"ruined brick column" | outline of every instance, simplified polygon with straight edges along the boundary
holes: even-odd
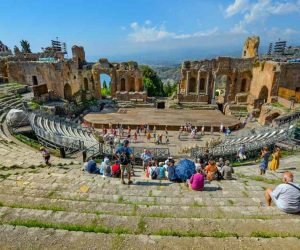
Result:
[[[186,94],[188,95],[189,94],[189,90],[190,78],[191,73],[192,72],[188,71],[186,73]]]
[[[209,93],[210,79],[210,74],[208,71],[206,81],[206,85],[205,90],[207,96]]]
[[[201,72],[199,69],[197,77],[197,85],[196,94],[199,95],[200,83],[201,76]]]

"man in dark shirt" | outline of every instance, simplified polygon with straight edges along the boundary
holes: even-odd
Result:
[[[95,161],[95,157],[93,156],[91,160],[90,159],[87,165],[86,170],[88,173],[95,174],[99,174],[100,172]]]
[[[121,180],[122,184],[126,184],[124,180],[124,176],[125,170],[126,168],[128,179],[128,185],[132,184],[132,181],[130,180],[131,176],[131,172],[132,168],[131,162],[133,159],[134,158],[132,150],[129,146],[129,140],[124,140],[123,145],[116,150],[116,158],[120,161],[121,173]]]

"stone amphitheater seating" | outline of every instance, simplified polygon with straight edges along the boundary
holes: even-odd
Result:
[[[47,115],[43,113],[39,112],[29,112],[30,122],[32,127],[36,134],[40,137],[58,146],[63,146],[69,148],[76,149],[80,149],[89,148],[98,143],[96,139],[91,132],[84,128],[76,124],[71,122],[67,122],[64,120],[54,116]]]
[[[299,216],[285,214],[273,206],[269,208],[263,206],[265,188],[271,185],[262,182],[246,179],[206,183],[204,192],[189,191],[185,185],[166,181],[153,181],[135,177],[133,186],[121,185],[119,179],[103,178],[98,175],[92,175],[82,172],[79,166],[69,166],[71,167],[42,169],[35,173],[12,175],[4,180],[0,181],[0,201],[2,205],[0,209],[1,218],[0,233],[1,243],[4,248],[13,245],[17,248],[27,249],[38,248],[86,249],[191,249],[236,249],[299,249]]]
[[[236,155],[237,152],[241,145],[245,145],[248,152],[252,151],[256,151],[260,149],[264,146],[270,146],[276,144],[277,142],[291,138],[296,126],[295,125],[292,125],[282,128],[265,130],[264,132],[259,132],[259,134],[250,136],[240,137],[228,139],[223,142],[215,147],[210,149],[210,153],[214,156],[221,156]],[[206,148],[193,148],[191,151],[191,156],[195,158],[203,156],[204,152],[205,152]]]

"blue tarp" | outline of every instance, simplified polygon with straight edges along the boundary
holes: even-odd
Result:
[[[175,167],[175,171],[177,178],[185,182],[188,178],[189,180],[194,173],[195,175],[195,165],[193,161],[187,159],[183,159],[179,161]]]

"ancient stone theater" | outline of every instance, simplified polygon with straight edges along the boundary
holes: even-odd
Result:
[[[110,76],[111,80],[111,96],[121,100],[128,100],[133,98],[146,100],[146,94],[143,90],[142,77],[136,62],[130,62],[114,63],[110,62],[106,59],[101,59],[95,63],[88,63],[85,58],[85,52],[83,47],[74,45],[72,48],[72,59],[64,59],[62,53],[56,53],[52,55],[54,57],[47,57],[42,53],[19,54],[14,56],[4,57],[0,62],[0,68],[2,72],[2,76],[0,80],[7,82],[16,82],[28,85],[33,87],[33,91],[40,95],[39,90],[43,89],[42,93],[51,93],[55,96],[71,101],[75,99],[80,99],[83,97],[88,99],[93,97],[101,100],[101,93],[100,74],[104,73]],[[41,84],[44,88],[40,88]]]

